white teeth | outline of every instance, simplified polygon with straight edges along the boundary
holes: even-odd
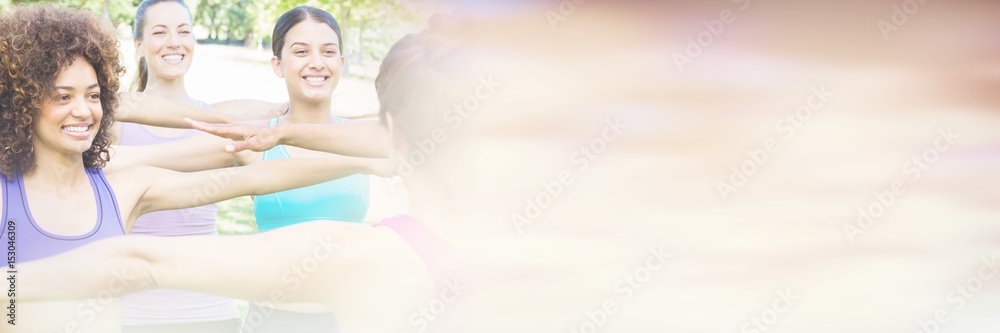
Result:
[[[305,80],[311,82],[321,82],[325,81],[325,78],[323,77],[306,77]]]
[[[172,61],[177,61],[182,60],[183,56],[181,55],[165,55],[167,56],[163,56],[164,61],[165,60]]]
[[[66,126],[62,128],[68,132],[72,132],[81,133],[86,132],[89,127],[90,126]]]

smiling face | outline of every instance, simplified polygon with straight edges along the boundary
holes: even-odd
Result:
[[[36,153],[49,151],[61,154],[79,155],[90,149],[99,129],[103,114],[101,99],[101,90],[94,67],[81,57],[77,57],[72,64],[61,70],[56,78],[53,92],[43,103],[38,115],[33,123],[35,134],[34,148]]]
[[[145,13],[144,25],[142,29],[142,38],[135,40],[137,51],[146,61],[149,71],[150,77],[157,77],[163,80],[169,80],[178,78],[186,74],[190,67],[193,59],[193,53],[196,43],[192,31],[191,16],[187,9],[178,2],[162,2],[149,7]]]
[[[312,102],[320,102],[331,99],[331,95],[338,85],[344,61],[339,48],[340,41],[335,31],[327,24],[310,19],[306,19],[288,30],[282,50],[280,60],[276,57],[272,59],[272,66],[276,75],[285,79],[290,98],[294,100]]]

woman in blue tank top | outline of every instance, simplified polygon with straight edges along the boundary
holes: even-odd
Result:
[[[254,197],[254,212],[259,231],[264,232],[285,226],[307,221],[320,220],[327,220],[347,222],[363,222],[366,215],[369,202],[369,177],[365,175],[354,175],[311,186]],[[264,152],[261,160],[269,160],[291,158],[285,145],[278,145]],[[276,125],[279,119],[273,119],[269,125]],[[343,124],[343,119],[338,121]]]
[[[49,5],[17,6],[0,17],[0,49],[18,52],[0,52],[0,119],[0,181],[3,185],[3,220],[18,233],[11,266],[61,253],[96,240],[124,235],[140,215],[150,212],[199,206],[239,196],[262,194],[310,185],[358,173],[380,172],[384,161],[338,156],[310,159],[288,159],[267,161],[248,167],[188,173],[110,162],[110,129],[118,102],[119,76],[123,71],[114,28],[95,14],[80,10],[62,9]],[[64,331],[107,332],[119,330],[120,301],[116,298],[98,300],[99,310],[76,302],[54,302],[22,304],[18,307],[19,328],[28,331]],[[115,158],[128,154],[116,150]],[[98,262],[104,258],[89,258]]]
[[[317,124],[342,123],[346,121],[329,115],[332,95],[339,82],[344,63],[342,40],[339,24],[328,12],[311,7],[301,6],[284,13],[277,21],[273,34],[273,52],[272,67],[277,76],[284,78],[289,94],[289,109],[286,114],[269,122],[270,127],[282,124]],[[254,209],[258,230],[264,232],[306,221],[323,220],[358,223],[363,222],[369,206],[369,177],[365,175],[354,175],[321,184],[254,197]],[[243,332],[327,332],[336,322],[333,314],[325,307],[307,304],[292,304],[271,308],[251,303],[243,328]],[[279,145],[262,153],[263,161],[293,157],[315,157],[327,154],[294,147]],[[249,318],[260,318],[253,321]]]

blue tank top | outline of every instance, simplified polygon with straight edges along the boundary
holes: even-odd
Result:
[[[255,196],[254,201],[254,212],[259,231],[263,232],[298,223],[315,220],[331,220],[347,222],[363,222],[368,210],[370,191],[368,175],[357,174],[319,184],[265,195]],[[285,146],[279,145],[263,153],[263,160],[290,158]],[[273,119],[269,124],[273,126],[277,124],[277,119]],[[344,123],[342,119],[337,119],[338,123]]]
[[[13,226],[15,235],[15,262],[21,263],[44,258],[62,253],[101,239],[125,235],[124,226],[121,219],[117,201],[101,169],[87,169],[87,174],[92,186],[97,206],[97,220],[92,230],[81,235],[69,236],[56,235],[47,232],[37,225],[32,216],[28,204],[22,175],[18,174],[10,180],[0,173],[0,181],[2,185],[4,205],[3,215],[4,229],[9,232]],[[9,237],[9,233],[5,233],[5,239]]]

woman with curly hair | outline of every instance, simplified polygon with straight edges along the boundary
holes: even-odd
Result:
[[[49,5],[18,6],[0,16],[0,137],[0,181],[3,201],[2,216],[9,230],[15,230],[17,240],[12,265],[49,257],[97,240],[124,235],[139,216],[149,212],[198,206],[239,196],[264,194],[318,183],[359,173],[373,173],[383,169],[383,160],[336,156],[308,159],[287,159],[258,163],[251,166],[203,172],[183,173],[154,168],[110,163],[110,128],[118,102],[119,77],[123,71],[114,30],[109,23],[86,11],[59,8]],[[18,307],[19,330],[32,331],[81,330],[99,332],[119,331],[119,300],[108,297],[81,304],[77,302],[54,302],[25,304]]]

